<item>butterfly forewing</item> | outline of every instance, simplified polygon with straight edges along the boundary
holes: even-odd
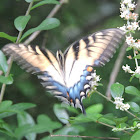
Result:
[[[41,50],[37,45],[36,47],[26,46],[22,44],[17,45],[15,44],[7,44],[3,49],[4,52],[8,55],[13,55],[14,60],[24,69],[28,72],[35,73],[33,74],[38,74],[38,72],[40,76],[39,77],[43,80],[48,78],[49,75],[49,78],[53,78],[54,81],[59,82],[63,85],[64,85],[64,82],[62,78],[61,70],[57,61],[53,54],[48,50]],[[47,77],[41,77],[41,73],[42,74],[44,75],[44,71]]]
[[[107,62],[109,61],[109,60],[113,55],[116,49],[124,36],[123,30],[122,32],[120,29],[108,29],[101,31],[95,33],[89,36],[78,41],[73,44],[66,50],[64,54],[65,58],[65,76],[66,82],[68,87],[70,87],[77,83],[80,79],[80,77],[83,73],[83,69],[85,69],[86,65],[97,66],[95,67],[103,65]],[[78,51],[76,54],[75,51],[78,50]]]

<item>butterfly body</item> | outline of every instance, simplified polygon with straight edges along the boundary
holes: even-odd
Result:
[[[26,46],[22,44],[11,44],[5,45],[3,49],[2,49],[5,54],[9,55],[13,55],[14,60],[24,69],[28,72],[33,73],[31,74],[36,74],[41,81],[42,85],[50,91],[55,96],[61,99],[61,100],[81,109],[84,114],[85,112],[84,108],[81,100],[86,97],[88,92],[91,88],[93,84],[95,75],[94,67],[103,66],[113,55],[119,43],[124,36],[124,32],[119,29],[114,28],[112,29],[108,29],[97,32],[75,42],[67,48],[65,52],[57,51],[56,57],[48,50],[42,49],[37,46],[34,47],[30,46]]]

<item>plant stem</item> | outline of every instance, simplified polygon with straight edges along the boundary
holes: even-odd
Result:
[[[120,138],[108,137],[104,137],[90,136],[85,136],[71,135],[52,135],[52,134],[49,136],[54,137],[73,137],[77,138],[75,137],[82,138],[90,138],[94,139],[92,138],[103,139],[109,139],[116,140],[120,140]]]
[[[12,66],[13,60],[13,56],[11,56],[10,59],[8,66],[8,69],[5,75],[5,77],[9,77],[7,76],[11,73],[10,72]],[[1,89],[0,98],[0,104],[2,102],[4,95],[6,87],[6,84],[3,84]],[[32,7],[33,3],[32,1],[29,5],[25,15],[29,15],[31,7]],[[24,31],[20,31],[17,38],[16,43],[19,43],[20,37],[21,39],[22,33]]]
[[[102,122],[96,121],[96,123],[98,123],[111,128],[117,128],[115,127],[110,125]],[[126,133],[131,136],[131,135],[133,135],[125,130],[121,130],[125,133]]]
[[[101,93],[97,91],[95,91],[95,92],[110,102],[114,104],[114,102],[110,99],[109,99]],[[139,121],[140,119],[140,118],[139,118],[135,115],[129,111],[127,110],[123,110],[128,113],[132,116],[138,119]]]

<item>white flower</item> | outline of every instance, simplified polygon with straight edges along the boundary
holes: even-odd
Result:
[[[131,73],[135,73],[130,69],[130,66],[126,64],[126,66],[123,65],[122,68],[125,72]]]
[[[130,106],[127,102],[127,104],[124,104],[123,101],[124,99],[121,97],[115,97],[114,100],[115,98],[114,104],[116,105],[116,109],[118,109],[123,110],[121,111],[127,110],[131,107]]]
[[[123,3],[126,4],[131,4],[132,2],[132,0],[123,0]]]
[[[136,125],[139,130],[140,128],[140,123],[139,123]]]
[[[133,47],[131,46],[134,46],[135,41],[132,36],[126,36],[126,42],[129,46]]]

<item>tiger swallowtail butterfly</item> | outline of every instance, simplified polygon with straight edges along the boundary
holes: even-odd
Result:
[[[113,55],[115,53],[116,49],[124,36],[124,32],[122,30],[115,28],[111,29],[106,29],[92,34],[75,42],[67,48],[65,52],[57,51],[56,57],[47,49],[42,49],[37,46],[33,47],[29,45],[27,47],[23,44],[8,44],[4,46],[2,50],[6,55],[10,56],[12,55],[15,61],[24,69],[28,72],[32,73],[37,75],[40,80],[41,78],[41,84],[50,91],[55,96],[61,99],[62,101],[67,102],[75,107],[79,107],[84,114],[86,112],[82,103],[82,99],[86,97],[88,92],[91,88],[91,84],[90,84],[93,79],[93,73],[95,72],[94,67],[97,67],[105,65]]]

